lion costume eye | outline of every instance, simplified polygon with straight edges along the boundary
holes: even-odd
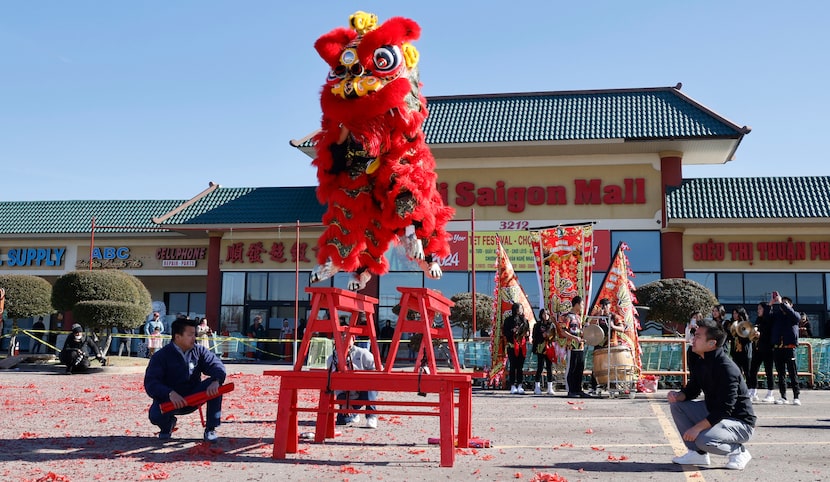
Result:
[[[345,66],[340,65],[329,71],[327,82],[333,82],[341,80],[345,77],[347,70]]]
[[[397,46],[384,46],[375,50],[373,57],[373,62],[375,66],[374,71],[379,74],[386,74],[391,73],[398,69],[402,62],[402,56],[400,50]]]

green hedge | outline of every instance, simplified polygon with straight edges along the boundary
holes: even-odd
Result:
[[[49,314],[53,312],[50,300],[52,288],[49,282],[40,277],[28,275],[13,275],[0,275],[0,288],[4,288],[6,293],[6,303],[7,317],[11,319],[20,319]]]

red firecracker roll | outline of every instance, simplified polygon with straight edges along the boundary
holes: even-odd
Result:
[[[207,395],[206,391],[198,392],[184,397],[185,402],[185,406],[198,406],[206,402],[211,399],[218,397],[220,395],[230,392],[234,390],[234,383],[229,383],[220,386],[216,395],[212,396]],[[160,405],[161,412],[165,413],[175,409],[173,402],[165,402]]]

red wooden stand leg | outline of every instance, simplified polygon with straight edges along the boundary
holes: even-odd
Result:
[[[459,394],[458,411],[458,447],[469,447],[469,441],[471,437],[471,422],[472,400],[472,383],[458,385]]]
[[[297,453],[298,437],[297,429],[298,419],[296,410],[297,402],[297,390],[292,388],[286,388],[282,387],[280,391],[274,441],[273,453],[272,457],[276,459],[284,459],[287,453]]]
[[[440,402],[440,449],[441,455],[440,462],[440,466],[445,467],[452,467],[454,464],[455,446],[454,427],[455,429],[454,412],[454,391],[451,384],[447,383],[439,396]]]

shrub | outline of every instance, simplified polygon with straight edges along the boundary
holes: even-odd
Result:
[[[455,304],[451,309],[450,316],[451,326],[462,327],[464,339],[469,339],[471,335],[474,336],[472,324],[472,292],[463,292],[455,294],[451,299]],[[492,322],[494,301],[493,297],[480,293],[476,293],[476,329],[480,330],[484,329],[489,331]]]
[[[97,331],[106,331],[112,326],[128,329],[141,326],[152,309],[151,297],[143,283],[135,277],[121,271],[103,269],[71,272],[58,278],[52,291],[51,301],[54,307],[62,311],[72,311],[76,319],[87,328]]]
[[[716,296],[704,286],[692,280],[681,278],[662,279],[646,284],[637,288],[636,294],[639,303],[650,308],[648,319],[659,321],[672,330],[682,333],[691,315],[695,310],[704,313],[710,313],[713,307],[719,303]]]
[[[53,311],[50,299],[52,287],[48,281],[36,276],[10,274],[12,275],[0,275],[0,287],[5,289],[7,317],[14,320],[52,313]]]

